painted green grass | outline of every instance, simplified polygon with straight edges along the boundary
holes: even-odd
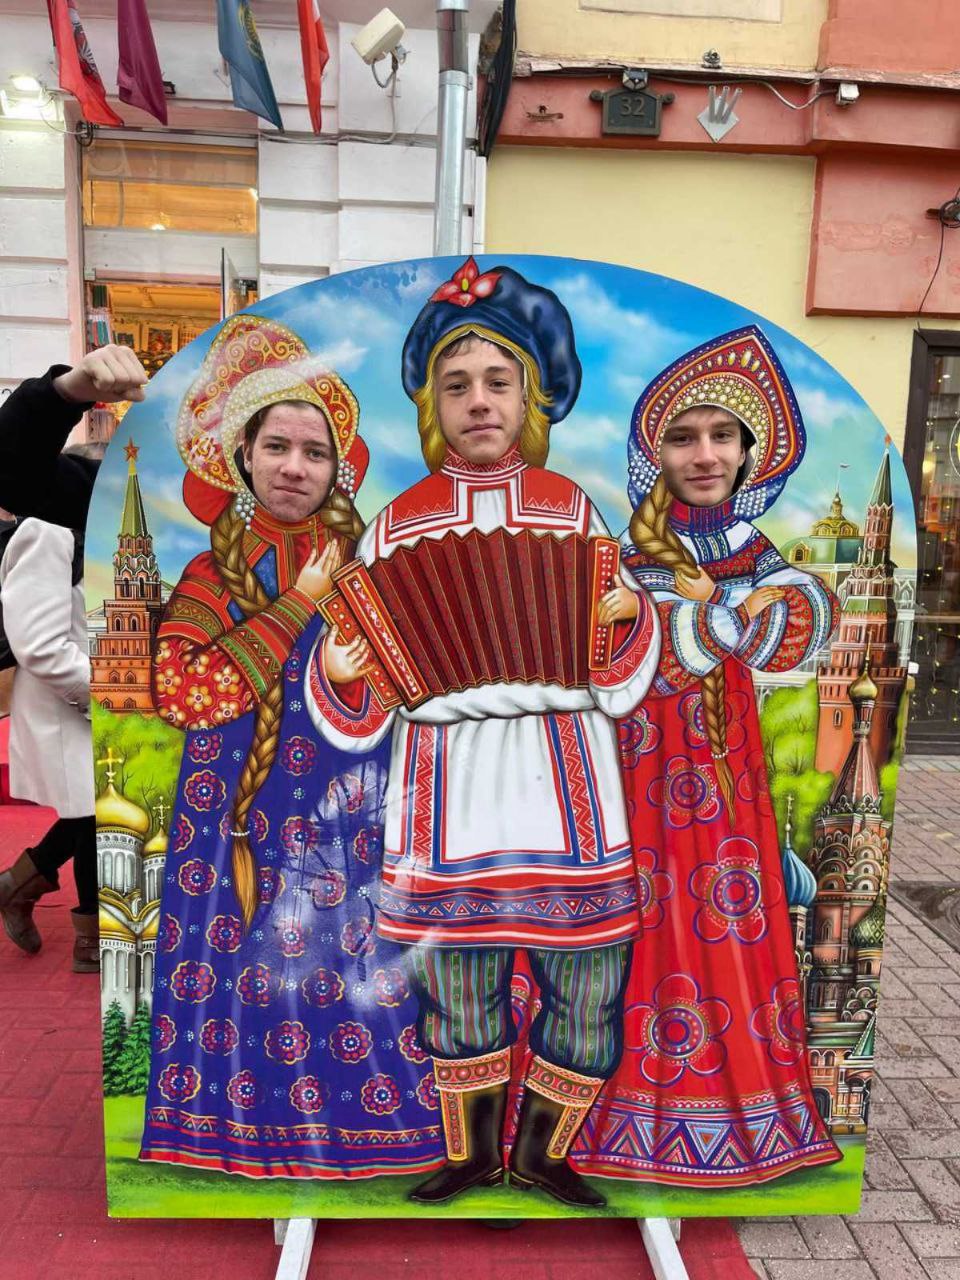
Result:
[[[260,1180],[137,1160],[145,1100],[141,1096],[105,1099],[106,1156],[110,1214],[115,1217],[226,1218],[234,1217],[399,1218],[412,1216],[441,1218],[694,1217],[856,1213],[859,1205],[865,1146],[862,1139],[840,1139],[844,1159],[836,1164],[801,1171],[755,1187],[709,1191],[664,1187],[615,1179],[592,1179],[608,1198],[607,1209],[578,1214],[537,1191],[525,1193],[509,1188],[475,1189],[446,1206],[412,1209],[405,1196],[421,1176],[376,1178],[345,1181],[278,1179]]]

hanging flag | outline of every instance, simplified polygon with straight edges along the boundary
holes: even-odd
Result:
[[[283,128],[282,122],[254,20],[248,0],[217,0],[218,39],[220,53],[229,65],[233,103],[237,107],[251,112],[270,121],[279,129]]]
[[[161,70],[146,5],[145,0],[119,0],[118,7],[119,52],[118,83],[120,99],[149,113],[166,125],[168,117]]]
[[[60,88],[74,96],[80,106],[82,117],[90,124],[122,126],[124,122],[107,104],[105,87],[101,79],[77,11],[76,0],[47,0],[48,14],[58,62]]]
[[[322,126],[321,101],[321,84],[322,74],[329,58],[329,50],[322,21],[316,10],[316,0],[298,0],[298,11],[303,67],[310,117],[315,133],[321,132]]]

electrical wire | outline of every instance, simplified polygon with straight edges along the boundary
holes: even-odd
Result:
[[[486,89],[478,113],[478,153],[484,157],[489,157],[493,150],[507,102],[513,77],[517,43],[516,0],[503,0],[500,42],[492,60],[486,83]]]
[[[916,327],[917,331],[921,330],[920,317],[923,312],[923,308],[939,273],[942,263],[945,244],[945,233],[948,225],[944,219],[943,211],[946,205],[953,203],[960,199],[960,185],[953,197],[940,207],[938,220],[940,225],[940,241],[937,259],[933,272],[927,285],[918,309]],[[951,225],[951,229],[960,229],[960,223],[955,222]]]

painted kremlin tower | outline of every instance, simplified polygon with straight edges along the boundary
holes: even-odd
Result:
[[[96,636],[91,657],[92,676],[91,693],[101,706],[116,712],[138,711],[144,714],[153,714],[150,676],[152,647],[163,607],[160,576],[146,519],[136,468],[138,449],[131,440],[125,448],[129,469],[117,551],[114,556],[114,599],[104,601],[105,630]]]
[[[894,596],[894,567],[890,558],[893,511],[889,449],[886,449],[866,512],[862,549],[846,581],[844,603],[827,664],[820,667],[817,674],[820,710],[815,763],[816,770],[839,774],[855,716],[849,693],[870,652],[871,677],[878,691],[870,732],[872,758],[882,765],[889,759],[907,669],[900,664],[896,636],[897,611]]]
[[[811,951],[807,1003],[807,1037],[812,1086],[820,1113],[834,1133],[857,1133],[865,1130],[872,1078],[877,998],[881,967],[891,826],[881,813],[881,794],[871,745],[874,720],[882,692],[867,659],[848,687],[853,716],[853,740],[829,798],[816,819],[814,843],[808,859],[818,886],[808,933]]]

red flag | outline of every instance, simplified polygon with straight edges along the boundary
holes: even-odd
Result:
[[[122,101],[141,108],[167,125],[167,107],[161,70],[146,6],[145,0],[118,0],[119,55],[118,76],[119,96]]]
[[[329,51],[322,21],[316,11],[315,0],[298,0],[298,14],[304,75],[311,122],[315,132],[320,133],[322,126],[321,103],[321,78],[329,57]]]
[[[47,0],[48,13],[59,66],[59,86],[74,96],[80,105],[83,118],[91,124],[122,126],[124,122],[107,104],[105,88],[99,74],[76,8],[75,0]]]

